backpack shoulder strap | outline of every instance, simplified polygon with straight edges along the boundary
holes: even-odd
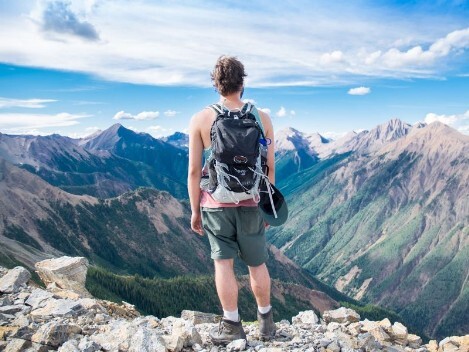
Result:
[[[263,134],[265,134],[265,132],[263,124],[258,111],[256,107],[254,106],[253,106],[251,111],[255,118],[261,129]]]
[[[222,114],[224,114],[224,111],[223,111],[221,106],[218,104],[213,104],[208,107],[212,108],[217,114],[217,115]]]

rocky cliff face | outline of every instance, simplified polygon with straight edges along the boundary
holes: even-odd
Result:
[[[468,331],[467,308],[468,304],[469,246],[468,225],[469,203],[466,195],[469,194],[469,138],[440,123],[413,127],[394,121],[386,126],[380,126],[360,139],[360,146],[352,153],[325,160],[302,173],[289,179],[283,190],[289,194],[290,220],[283,228],[271,230],[270,240],[292,259],[341,291],[360,299],[383,304],[396,310],[426,332],[430,336],[442,336],[451,331]]]
[[[69,288],[82,286],[87,266],[81,258],[58,258],[52,261],[37,263],[36,267],[41,277],[47,276],[48,287],[44,289],[31,284],[29,271],[21,267],[8,270],[0,266],[0,350],[37,352],[54,351],[68,352],[123,351],[143,352],[158,351],[259,351],[263,352],[294,351],[410,351],[466,351],[469,347],[469,336],[445,338],[439,342],[433,340],[424,346],[420,337],[408,333],[407,328],[398,322],[392,323],[387,319],[378,322],[360,319],[359,315],[351,309],[342,308],[324,312],[321,319],[312,311],[301,312],[290,321],[284,320],[277,323],[277,333],[273,340],[261,342],[258,338],[257,323],[245,323],[244,328],[247,334],[247,340],[236,340],[226,346],[214,347],[208,336],[209,330],[216,325],[219,318],[215,315],[191,311],[183,311],[180,317],[167,317],[143,316],[125,301],[120,304],[84,296],[80,290],[74,291]]]

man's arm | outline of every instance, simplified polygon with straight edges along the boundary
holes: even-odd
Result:
[[[260,111],[260,113],[265,132],[266,139],[270,139],[270,144],[268,145],[267,160],[267,165],[269,169],[268,177],[271,184],[275,184],[275,140],[273,127],[271,119],[267,113]]]
[[[188,190],[192,214],[191,219],[191,229],[201,235],[203,235],[203,231],[201,222],[200,203],[200,183],[202,167],[201,165],[202,161],[203,144],[200,131],[198,124],[198,113],[191,118],[189,130],[189,155],[188,178]]]

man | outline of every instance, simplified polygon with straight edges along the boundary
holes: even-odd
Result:
[[[216,289],[224,312],[223,317],[218,328],[214,328],[209,334],[214,344],[226,344],[233,340],[246,338],[238,312],[238,286],[233,269],[234,257],[239,256],[248,265],[251,285],[258,307],[259,334],[261,339],[269,339],[275,335],[275,329],[270,301],[270,277],[265,263],[268,258],[265,235],[265,225],[255,201],[251,199],[243,200],[238,203],[221,203],[212,198],[210,193],[200,189],[202,170],[201,160],[203,155],[209,155],[211,146],[210,129],[218,114],[209,106],[193,116],[190,123],[188,188],[192,213],[191,220],[191,228],[200,235],[207,234],[211,245],[211,257],[214,261]],[[214,86],[220,95],[222,105],[231,111],[239,111],[245,105],[241,99],[244,88],[245,73],[243,64],[234,57],[222,56],[218,60],[211,75]],[[265,112],[258,111],[263,126],[266,139],[271,141],[267,154],[268,178],[273,185],[275,179],[274,148],[274,134],[271,119]]]

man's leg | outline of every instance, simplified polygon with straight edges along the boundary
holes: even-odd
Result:
[[[234,311],[238,309],[238,285],[235,276],[233,267],[234,259],[214,259],[215,269],[215,280],[217,292],[223,309],[225,311]]]
[[[259,335],[260,339],[265,340],[271,339],[275,336],[276,328],[275,324],[273,320],[272,309],[270,302],[271,284],[270,276],[265,263],[255,267],[249,267],[251,286],[258,305],[258,310],[257,314],[259,325]]]
[[[213,328],[210,332],[211,341],[215,344],[227,344],[233,340],[242,339],[246,339],[246,335],[243,329],[242,324],[239,318],[237,303],[238,297],[238,285],[234,273],[233,267],[234,259],[215,259],[215,281],[218,295],[224,311],[224,317],[220,323],[219,327]]]
[[[256,301],[259,307],[266,307],[270,305],[270,298],[271,282],[269,273],[265,263],[258,266],[254,267],[249,266],[250,279],[251,287],[256,299]]]

